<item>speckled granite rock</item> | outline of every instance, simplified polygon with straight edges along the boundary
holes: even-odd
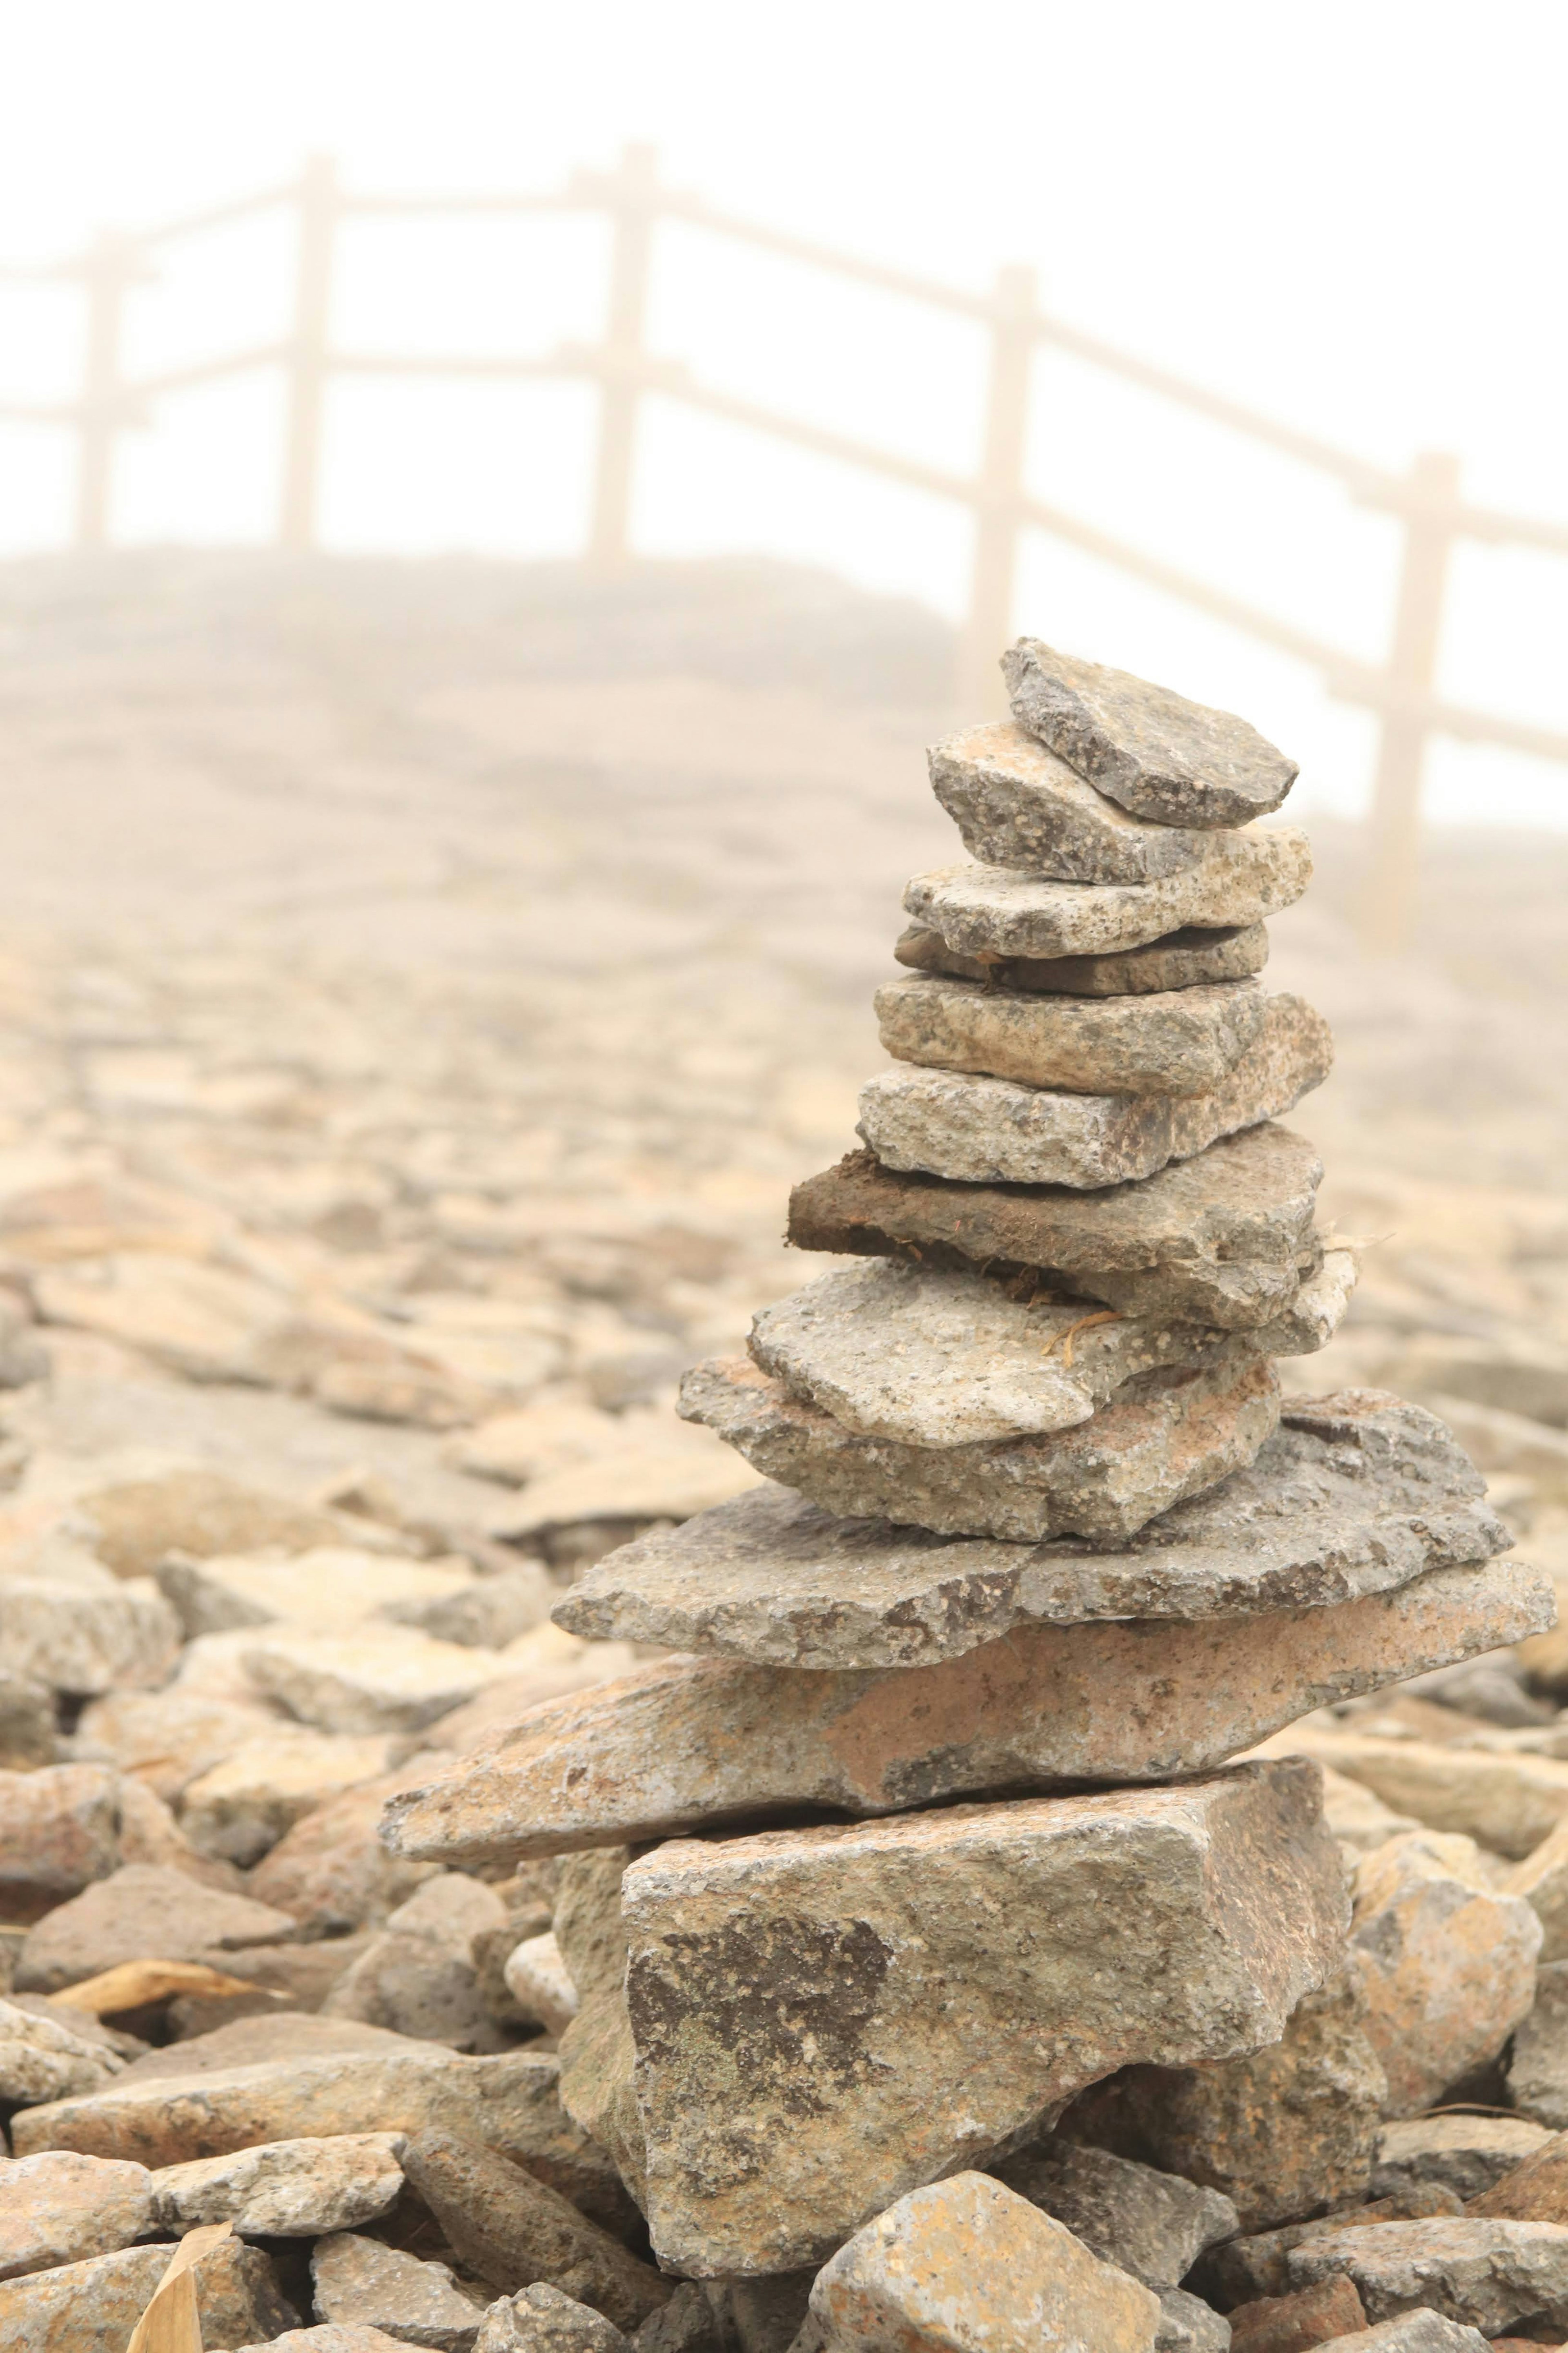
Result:
[[[1015,723],[1000,722],[972,728],[940,741],[928,751],[929,774],[935,797],[954,821],[969,855],[980,860],[1080,882],[1140,882],[1177,872],[1202,856],[1203,835],[1131,816]]]
[[[1246,979],[1152,994],[1096,998],[1015,992],[966,980],[911,976],[882,985],[873,997],[881,1042],[889,1054],[904,1062],[1015,1080],[1026,1085],[1082,1092],[1190,1096],[1214,1091],[1261,1031],[1267,999],[1260,981]]]
[[[1163,991],[1252,976],[1262,970],[1269,955],[1267,928],[1261,923],[1215,930],[1186,927],[1137,947],[1101,954],[1046,958],[1008,958],[984,961],[950,948],[938,932],[910,924],[894,944],[895,958],[911,970],[994,983],[1012,989],[1097,997]]]

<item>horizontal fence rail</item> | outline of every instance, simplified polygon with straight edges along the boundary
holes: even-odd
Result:
[[[975,520],[967,614],[959,646],[957,693],[973,706],[993,707],[998,653],[1009,638],[1021,535],[1037,529],[1317,671],[1331,696],[1374,712],[1381,726],[1361,919],[1367,944],[1391,950],[1405,944],[1413,914],[1426,747],[1434,734],[1568,763],[1568,733],[1448,704],[1433,691],[1449,564],[1460,540],[1568,554],[1568,526],[1475,505],[1461,497],[1458,459],[1426,452],[1400,475],[1127,353],[1042,310],[1030,269],[1003,268],[990,293],[972,292],[738,217],[659,180],[652,149],[630,146],[614,171],[576,171],[558,192],[458,195],[365,195],[345,191],[330,157],[311,158],[297,180],[127,235],[103,235],[85,252],[56,265],[0,266],[0,286],[74,282],[86,301],[84,359],[79,396],[58,402],[0,401],[0,422],[68,428],[78,442],[75,544],[87,549],[109,543],[115,448],[122,432],[145,425],[160,397],[257,371],[279,370],[287,391],[278,543],[296,551],[316,544],[327,389],[339,376],[420,377],[463,381],[587,380],[598,386],[600,412],[586,556],[599,570],[615,571],[630,561],[629,523],[639,406],[652,395],[969,510]],[[1218,586],[1160,560],[1031,493],[1025,477],[1031,363],[1041,347],[1065,353],[1336,481],[1354,502],[1394,517],[1405,538],[1391,644],[1381,665],[1361,660]],[[971,474],[921,462],[701,383],[684,364],[647,349],[646,326],[655,230],[670,221],[967,320],[989,338],[988,382],[980,460]],[[359,218],[495,218],[584,212],[608,216],[612,235],[606,318],[601,340],[534,358],[358,353],[336,347],[330,333],[338,234]],[[125,304],[164,247],[278,210],[293,213],[296,237],[293,323],[283,339],[129,380],[121,364]]]

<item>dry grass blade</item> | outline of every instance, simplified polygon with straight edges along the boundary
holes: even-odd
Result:
[[[161,2281],[132,2336],[125,2353],[204,2353],[194,2268],[208,2250],[232,2234],[232,2223],[226,2221],[192,2230],[181,2240]]]
[[[255,1993],[255,1985],[204,1965],[155,1959],[125,1962],[76,1984],[53,1998],[58,2002],[99,2016],[109,2016],[180,1995],[205,1997]]]

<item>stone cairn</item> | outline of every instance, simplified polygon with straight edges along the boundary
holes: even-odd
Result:
[[[936,2345],[1223,2346],[1229,2325],[1178,2283],[1211,2242],[1364,2195],[1381,2086],[1345,1966],[1346,1887],[1316,1765],[1280,1753],[1227,1764],[1312,1709],[1510,1642],[1552,1620],[1543,1584],[1495,1562],[1510,1540],[1441,1422],[1384,1392],[1282,1399],[1273,1360],[1321,1348],[1344,1314],[1356,1253],[1313,1223],[1321,1166],[1309,1142],[1275,1123],[1329,1071],[1329,1031],[1309,1005],[1265,988],[1266,920],[1302,894],[1310,861],[1300,830],[1253,826],[1284,802],[1296,768],[1242,721],[1026,638],[1003,661],[1015,718],[951,737],[931,754],[931,783],[971,858],[910,881],[896,977],[875,998],[890,1066],[861,1095],[861,1149],[795,1191],[790,1240],[848,1261],[756,1317],[747,1358],[698,1366],[680,1407],[736,1447],[768,1483],[601,1559],[554,1613],[574,1633],[662,1645],[679,1654],[531,1712],[492,1749],[392,1804],[386,1835],[404,1853],[467,1868],[564,1855],[554,1932],[579,2007],[560,2044],[567,2114],[613,2155],[666,2272],[727,2285],[742,2345]],[[1108,2215],[1151,2158],[1163,2170],[1163,2252],[1102,2262]]]

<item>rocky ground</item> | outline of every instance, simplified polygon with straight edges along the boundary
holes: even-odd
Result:
[[[0,573],[8,851],[0,882],[0,2094],[18,2163],[0,2168],[0,2336],[17,2347],[122,2347],[182,2240],[209,2353],[339,2322],[338,2348],[536,2345],[785,2353],[811,2278],[668,2297],[614,2166],[556,2101],[553,2052],[592,1968],[591,1889],[548,1863],[489,1875],[396,1861],[374,1835],[383,1804],[531,1702],[620,1673],[638,1654],[550,1626],[559,1591],[613,1545],[735,1493],[753,1474],[670,1402],[686,1364],[741,1345],[752,1314],[817,1267],[780,1240],[788,1186],[848,1149],[904,876],[953,856],[952,828],[925,789],[921,745],[943,727],[944,633],[916,612],[778,567],[704,565],[595,587],[571,573],[462,563],[307,565],[153,555]],[[1396,2313],[1402,2291],[1343,2251],[1343,2214],[1452,2218],[1468,2199],[1515,2234],[1477,2290],[1439,2245],[1443,2311],[1492,2337],[1568,2334],[1567,2171],[1568,1640],[1549,1635],[1404,1692],[1319,1715],[1269,1745],[1330,1765],[1331,1820],[1357,1874],[1356,1973],[1284,2046],[1300,2128],[1241,2150],[1242,2077],[1223,2126],[1193,2083],[1070,2123],[1010,2182],[1157,2295],[1196,2286],[1187,2341],[1288,2353]],[[1328,1162],[1324,1217],[1364,1246],[1362,1286],[1331,1349],[1286,1367],[1299,1388],[1387,1385],[1441,1412],[1484,1470],[1524,1556],[1568,1580],[1568,955],[1559,919],[1568,841],[1441,838],[1430,847],[1416,950],[1392,966],[1353,947],[1354,836],[1321,827],[1313,897],[1274,923],[1269,983],[1300,990],[1335,1026],[1339,1070],[1293,1117]]]

